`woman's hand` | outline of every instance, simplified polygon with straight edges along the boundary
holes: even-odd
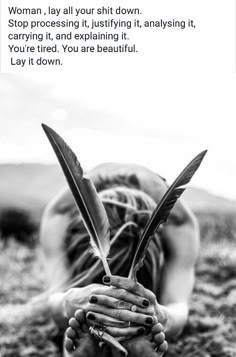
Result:
[[[147,315],[146,311],[149,305],[147,300],[137,296],[122,289],[118,289],[114,287],[95,284],[88,285],[90,286],[79,288],[73,288],[64,294],[63,301],[63,307],[64,315],[67,319],[73,317],[77,309],[79,309],[85,313],[88,326],[94,327],[94,325],[103,326],[104,330],[109,334],[121,341],[126,340],[135,336],[142,335],[145,333],[145,326],[150,327],[153,323],[152,317]],[[128,297],[129,302],[122,299]]]
[[[104,284],[111,286],[116,288],[121,294],[122,299],[127,303],[135,304],[136,300],[137,310],[135,311],[152,316],[154,323],[160,322],[163,326],[165,328],[168,319],[166,309],[159,305],[156,298],[155,294],[151,291],[147,289],[141,284],[130,279],[118,276],[105,276],[103,279]],[[98,298],[98,303],[100,302],[99,297],[95,296]],[[142,306],[140,303],[142,300]],[[111,299],[109,302],[111,304]],[[106,302],[108,305],[108,300]],[[146,308],[143,307],[146,306]]]
[[[157,302],[155,295],[149,290],[144,288],[141,284],[134,282],[129,279],[117,276],[110,276],[103,279],[105,285],[93,284],[80,288],[73,288],[66,292],[63,299],[64,315],[68,318],[72,317],[77,309],[81,309],[85,312],[88,325],[92,326],[97,325],[105,326],[108,333],[117,338],[126,339],[139,334],[140,335],[145,333],[145,327],[151,327],[154,323],[161,322],[163,325],[166,321],[165,312]]]
[[[88,286],[80,288],[73,288],[64,294],[63,301],[63,306],[64,316],[68,318],[72,317],[77,309],[82,309],[86,314],[87,320],[90,325],[94,325],[95,324],[107,326],[110,333],[114,336],[127,336],[128,333],[137,334],[139,327],[142,327],[142,332],[144,332],[143,326],[151,326],[154,321],[147,310],[149,304],[148,300],[134,294],[123,289],[116,288],[112,286],[105,286],[97,284],[92,284]],[[116,329],[121,326],[122,330]],[[142,333],[140,329],[138,333]]]
[[[64,302],[65,313],[67,318],[72,316],[77,308],[83,310],[86,316],[87,325],[93,327],[97,325],[102,327],[106,332],[116,338],[119,342],[128,340],[139,335],[143,335],[152,344],[154,349],[162,354],[167,348],[167,343],[165,340],[165,336],[162,325],[158,321],[159,311],[160,309],[155,296],[152,292],[144,288],[140,283],[135,283],[129,279],[115,276],[110,277],[104,277],[104,283],[109,285],[92,284],[86,287],[70,289],[65,295]]]
[[[86,312],[89,311],[90,304],[89,299],[89,298],[93,293],[97,289],[100,287],[104,287],[103,285],[97,284],[90,284],[90,285],[83,287],[76,288],[72,288],[65,292],[63,296],[63,315],[68,319],[74,316],[76,309],[80,309]]]

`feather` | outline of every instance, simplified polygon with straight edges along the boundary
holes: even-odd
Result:
[[[166,222],[173,207],[178,199],[185,190],[182,186],[186,185],[190,181],[192,177],[199,167],[207,151],[205,150],[196,156],[185,168],[169,188],[160,201],[157,205],[152,215],[146,225],[143,232],[136,250],[129,274],[129,278],[136,280],[136,274],[139,269],[143,264],[144,259],[148,248],[149,243],[157,229],[162,223]]]
[[[81,213],[82,218],[86,228],[90,236],[90,242],[93,254],[101,259],[107,276],[111,274],[107,261],[107,257],[110,249],[110,230],[109,223],[105,209],[91,180],[83,175],[83,170],[75,154],[60,136],[53,130],[44,124],[41,124],[58,159],[68,183],[76,203]]]

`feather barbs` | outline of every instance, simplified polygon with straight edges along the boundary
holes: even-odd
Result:
[[[185,189],[183,186],[187,184],[191,179],[199,167],[207,151],[205,150],[196,156],[184,169],[169,188],[164,195],[160,201],[157,205],[151,217],[147,223],[145,227],[141,238],[138,245],[134,258],[130,269],[129,278],[136,280],[136,274],[142,265],[148,248],[149,243],[152,237],[161,224],[167,221],[168,218],[171,211],[179,197],[181,196]]]
[[[109,223],[104,206],[99,197],[95,187],[91,180],[88,177],[84,176],[83,170],[76,156],[69,146],[65,142],[56,132],[46,125],[42,124],[42,126],[57,157],[68,183],[76,203],[79,209],[84,223],[90,235],[90,243],[95,256],[99,257],[102,261],[106,274],[111,276],[111,273],[106,259],[110,250],[110,230]]]

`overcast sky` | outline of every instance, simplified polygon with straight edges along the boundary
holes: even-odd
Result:
[[[59,78],[22,77],[18,75],[0,74],[0,162],[56,162],[53,152],[40,126],[42,122],[54,128],[72,146],[85,169],[105,161],[134,162],[145,165],[158,172],[170,182],[194,156],[204,149],[209,149],[208,154],[193,181],[194,185],[231,198],[236,198],[235,181],[236,183],[235,135],[236,102],[235,100],[236,84],[234,79],[200,81],[104,81],[82,82],[77,79]]]

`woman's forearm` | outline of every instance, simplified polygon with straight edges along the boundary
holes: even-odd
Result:
[[[48,303],[48,296],[43,295],[29,301],[29,302],[22,304],[9,304],[0,306],[0,320],[2,324],[10,326],[11,325],[17,326],[29,322],[36,321],[44,316],[47,318],[50,316],[50,307]]]
[[[68,323],[68,317],[66,317],[65,310],[65,293],[61,292],[58,292],[51,295],[50,296],[48,301],[50,313],[51,316],[58,326],[58,327],[62,328],[66,328]]]
[[[69,303],[66,307],[67,298],[67,293],[61,292],[51,294],[49,293],[44,293],[34,298],[28,302],[23,304],[9,304],[0,306],[0,320],[2,324],[10,326],[11,325],[17,326],[26,323],[30,322],[35,321],[44,317],[46,319],[50,318],[54,320],[57,325],[60,329],[65,329],[68,323],[69,315],[74,313],[77,307],[68,298]],[[78,297],[78,294],[75,296]]]
[[[170,337],[179,335],[182,331],[187,321],[188,315],[188,305],[185,303],[173,303],[166,306],[161,306],[161,309],[164,317],[164,325],[166,337]]]

